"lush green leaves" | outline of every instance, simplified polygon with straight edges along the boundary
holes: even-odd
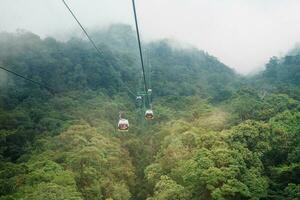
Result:
[[[272,58],[263,73],[247,81],[243,80],[229,68],[207,53],[192,48],[184,49],[167,40],[144,44],[147,69],[151,63],[151,73],[154,98],[155,120],[151,122],[144,122],[142,110],[137,112],[134,100],[128,93],[124,84],[135,91],[140,90],[140,69],[134,31],[127,25],[115,25],[91,34],[103,51],[100,57],[86,41],[75,38],[62,42],[49,38],[42,39],[32,33],[20,32],[14,34],[0,33],[0,64],[25,76],[55,88],[58,93],[53,96],[46,90],[4,73],[0,75],[0,199],[88,199],[127,200],[131,199],[176,200],[225,200],[256,199],[293,200],[299,199],[300,155],[299,52],[295,50],[289,55],[282,58]],[[116,133],[116,127],[119,111],[125,111],[130,121],[130,131],[126,133]]]

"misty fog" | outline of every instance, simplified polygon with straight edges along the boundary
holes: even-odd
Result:
[[[292,49],[300,40],[300,0],[294,0],[221,0],[137,0],[137,6],[142,37],[145,41],[168,38],[192,45],[204,50],[217,57],[223,62],[241,73],[246,74],[261,68],[271,56],[280,56]],[[65,39],[72,35],[84,37],[80,29],[65,8],[61,0],[0,0],[0,31],[6,31],[13,32],[17,29],[25,29],[33,32],[43,37],[52,36],[58,39]],[[124,23],[133,25],[133,20],[131,0],[88,0],[84,1],[74,0],[67,0],[67,2],[88,30],[106,26],[112,23]]]

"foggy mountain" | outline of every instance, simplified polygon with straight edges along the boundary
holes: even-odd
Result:
[[[225,200],[254,199],[269,200],[295,200],[300,198],[299,172],[300,166],[300,52],[298,47],[281,57],[271,56],[264,70],[252,76],[241,76],[216,55],[209,54],[207,49],[199,50],[199,45],[186,45],[173,39],[160,39],[142,40],[140,53],[135,30],[130,25],[119,23],[90,31],[92,42],[78,35],[63,40],[22,30],[15,32],[0,32],[0,200],[26,199],[35,200],[91,200],[95,199],[112,200]],[[141,55],[143,55],[144,69],[141,65]]]

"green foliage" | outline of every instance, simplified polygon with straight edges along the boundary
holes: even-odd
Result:
[[[257,120],[266,121],[273,117],[278,113],[282,112],[289,109],[291,110],[295,109],[296,110],[299,106],[299,102],[295,100],[284,94],[266,94],[264,97],[260,96],[258,92],[250,88],[246,88],[238,91],[226,105],[227,109],[231,111],[234,115],[233,123],[239,123],[246,120],[251,119]]]
[[[284,57],[280,59],[276,57],[272,57],[269,62],[266,66],[266,70],[262,73],[263,78],[267,79],[270,83],[292,84],[297,85],[299,86],[300,82],[299,83],[300,78],[299,67],[300,59],[299,54],[294,54],[296,55],[287,55]]]
[[[246,199],[295,200],[300,198],[299,180],[300,174],[300,121],[299,52],[295,50],[283,58],[272,58],[266,67],[265,71],[245,81],[216,58],[194,48],[184,49],[167,40],[144,44],[147,67],[151,62],[151,73],[154,96],[155,121],[144,122],[143,113],[137,111],[133,97],[129,96],[123,83],[135,91],[139,91],[140,69],[134,30],[128,25],[114,25],[105,29],[93,32],[92,36],[104,52],[99,57],[87,41],[76,38],[63,42],[50,38],[43,39],[29,32],[7,33],[0,33],[0,64],[25,76],[55,88],[58,93],[53,96],[48,91],[5,73],[0,73],[0,199],[63,199],[152,200],[233,200]],[[126,116],[130,122],[130,131],[126,133],[115,132],[119,111],[126,111]]]
[[[130,199],[130,194],[128,188],[132,183],[134,178],[133,169],[126,151],[122,150],[118,140],[106,138],[96,131],[97,130],[86,125],[78,125],[71,127],[65,132],[56,137],[48,146],[53,151],[49,155],[56,155],[52,158],[72,171],[73,171],[75,175],[76,184],[85,199],[95,199],[104,197],[106,198],[115,196],[122,192],[123,195],[113,198],[120,199]],[[125,184],[118,184],[122,182]]]
[[[167,176],[174,180],[184,188],[185,199],[286,199],[293,199],[297,193],[297,188],[299,173],[298,163],[299,153],[299,138],[297,133],[299,133],[299,112],[293,112],[287,111],[278,114],[273,117],[267,122],[262,122],[251,120],[246,121],[223,132],[215,132],[209,131],[209,127],[201,126],[197,127],[198,123],[178,121],[174,122],[160,133],[164,135],[161,144],[161,148],[157,155],[154,163],[147,167],[145,171],[147,179],[152,185],[154,193],[153,197],[166,194],[161,190],[158,190],[156,186],[160,181],[160,177]],[[294,110],[294,106],[284,106],[283,109],[290,109]],[[286,192],[291,190],[291,194]],[[289,185],[294,183],[293,187]]]
[[[64,170],[61,166],[54,162],[47,160],[42,161],[32,161],[25,165],[13,165],[10,163],[5,163],[1,172],[1,192],[3,196],[3,199],[15,198],[32,199],[36,200],[48,198],[53,199],[82,199],[81,194],[77,190],[73,174],[69,171]]]
[[[184,199],[184,193],[183,195],[184,189],[181,185],[179,185],[174,181],[169,178],[170,177],[165,176],[161,176],[160,181],[156,184],[155,189],[156,192],[155,193],[153,199],[156,200],[179,200]]]

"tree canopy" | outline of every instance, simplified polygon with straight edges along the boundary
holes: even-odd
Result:
[[[93,199],[114,200],[234,200],[246,199],[257,200],[295,200],[300,198],[300,67],[299,50],[295,49],[282,58],[272,57],[263,72],[251,77],[244,77],[239,75],[212,55],[198,49],[180,47],[168,39],[144,44],[147,80],[153,91],[153,105],[155,116],[154,121],[144,121],[143,110],[137,108],[135,97],[127,89],[137,92],[141,90],[141,71],[134,32],[130,26],[118,24],[90,33],[103,53],[99,56],[86,40],[78,38],[72,38],[66,41],[59,41],[53,38],[42,38],[30,32],[0,33],[0,65],[54,89],[55,93],[0,70],[0,200],[23,199],[40,200],[44,199],[89,200]],[[125,133],[117,132],[116,126],[120,110],[125,112],[125,116],[130,120],[130,131]]]

